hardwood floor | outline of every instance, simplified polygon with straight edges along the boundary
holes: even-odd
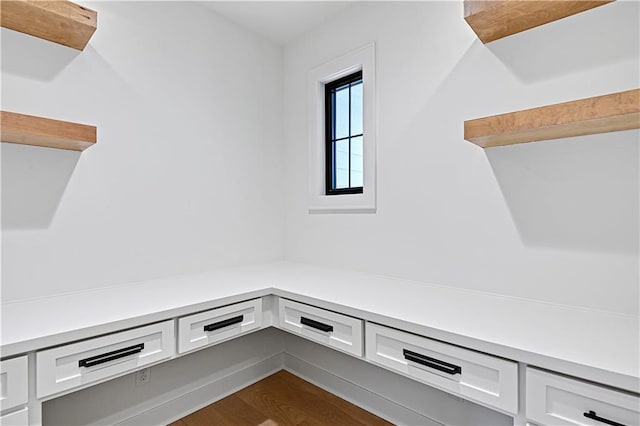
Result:
[[[244,426],[273,426],[296,425],[368,426],[389,425],[392,424],[340,398],[285,371],[281,371],[173,423],[168,426],[202,426],[217,425]]]

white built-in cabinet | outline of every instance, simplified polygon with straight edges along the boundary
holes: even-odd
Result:
[[[519,381],[518,362],[405,331],[382,324],[289,299],[268,295],[203,311],[199,311],[147,325],[37,351],[35,355],[35,401],[29,401],[29,378],[28,359],[27,355],[1,360],[1,425],[26,425],[39,423],[39,418],[29,419],[29,404],[57,397],[164,361],[272,326],[347,354],[417,381],[520,419],[525,418],[537,426],[575,425],[590,426],[613,425],[633,426],[640,424],[640,399],[639,395],[520,364],[526,371],[526,384]],[[526,407],[518,407],[518,395],[526,390]]]

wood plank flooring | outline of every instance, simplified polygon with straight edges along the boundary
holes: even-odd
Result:
[[[283,370],[181,419],[168,426],[207,426],[211,425],[248,426],[323,425],[342,426],[367,426],[390,425],[392,424],[342,399]]]

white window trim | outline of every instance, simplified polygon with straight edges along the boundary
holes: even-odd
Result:
[[[309,80],[309,213],[376,213],[376,138],[377,134],[376,117],[375,44],[371,43],[365,46],[317,67],[310,71]],[[361,70],[363,75],[363,194],[326,195],[325,180],[325,139],[324,116],[324,84]]]

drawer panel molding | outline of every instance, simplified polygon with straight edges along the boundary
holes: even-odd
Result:
[[[100,382],[141,368],[149,364],[172,357],[175,353],[174,320],[164,322],[120,332],[51,349],[37,352],[36,359],[37,379],[36,391],[39,398],[88,384]]]
[[[638,426],[640,422],[640,396],[633,394],[615,390],[606,387],[534,368],[527,366],[526,377],[526,417],[540,426],[588,425],[598,426],[611,425]]]
[[[239,303],[180,318],[178,322],[178,352],[183,353],[200,348],[222,342],[261,328],[263,324],[263,303],[262,298]]]
[[[518,392],[517,363],[463,348],[376,324],[366,322],[366,356],[368,360],[421,382],[511,414],[518,414]]]
[[[279,302],[279,322],[280,328],[319,343],[359,357],[363,356],[363,321],[359,319],[281,298]]]

